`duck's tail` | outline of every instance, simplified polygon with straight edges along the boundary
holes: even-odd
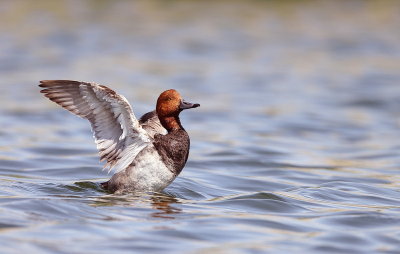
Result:
[[[100,184],[100,185],[103,189],[108,190],[109,185],[109,181],[101,183]]]

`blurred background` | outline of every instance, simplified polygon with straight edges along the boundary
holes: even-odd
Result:
[[[340,0],[336,1],[310,0],[238,0],[198,1],[170,0],[126,1],[90,0],[31,1],[0,1],[0,247],[1,253],[16,253],[25,250],[41,253],[121,252],[250,253],[398,253],[400,242],[400,181],[399,177],[400,77],[400,2],[396,0]],[[201,108],[182,113],[182,121],[192,140],[191,154],[185,170],[165,192],[155,195],[118,197],[102,192],[96,183],[111,177],[101,170],[88,122],[71,115],[39,94],[38,81],[44,79],[69,79],[94,82],[106,85],[127,97],[138,117],[154,109],[157,96],[166,89],[175,88],[189,101],[201,103]]]

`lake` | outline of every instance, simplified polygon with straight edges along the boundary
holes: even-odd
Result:
[[[369,1],[289,1],[258,0],[210,1],[31,1],[0,1],[0,253],[252,253],[400,253],[400,2],[395,0]],[[161,193],[115,195],[103,191],[98,185],[112,176],[102,169],[88,122],[70,114],[42,96],[38,84],[42,79],[69,79],[96,82],[110,87],[128,99],[137,117],[155,108],[156,99],[162,91],[172,88],[177,89],[187,101],[201,103],[201,108],[181,113],[181,119],[192,140],[188,163],[176,180]]]

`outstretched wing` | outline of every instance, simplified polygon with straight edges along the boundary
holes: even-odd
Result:
[[[150,143],[150,137],[140,125],[134,114],[130,105],[125,98],[109,88],[98,84],[67,80],[45,80],[40,82],[40,87],[46,88],[40,91],[49,99],[75,114],[90,121],[97,146],[100,156],[100,161],[107,160],[105,168],[109,167],[109,172],[113,168],[118,172],[130,165],[140,151]]]

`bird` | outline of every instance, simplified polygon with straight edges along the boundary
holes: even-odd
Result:
[[[106,161],[103,169],[114,170],[114,175],[106,182],[100,184],[105,190],[111,193],[142,192],[160,192],[175,180],[184,167],[188,159],[190,147],[190,139],[188,134],[182,126],[179,116],[183,110],[197,108],[201,104],[185,102],[177,90],[170,89],[161,93],[157,100],[156,109],[145,114],[138,120],[135,116],[131,106],[125,97],[106,86],[94,83],[69,80],[42,80],[39,85],[42,94],[49,99],[74,114],[89,121],[100,157],[100,161]]]

